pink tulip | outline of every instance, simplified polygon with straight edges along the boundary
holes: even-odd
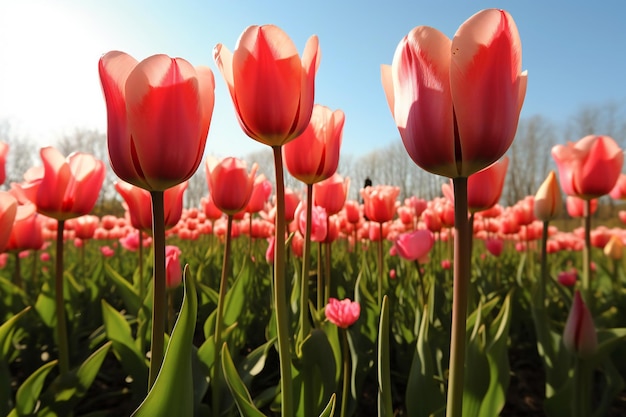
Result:
[[[328,226],[327,221],[328,217],[326,212],[323,207],[313,205],[311,215],[311,241],[316,242],[324,242],[325,239],[328,232]],[[302,236],[305,235],[307,220],[305,205],[302,203],[296,211],[296,215],[298,219],[299,230]]]
[[[180,260],[181,250],[176,246],[170,245],[165,246],[166,261],[166,285],[168,289],[173,289],[179,286],[182,282],[182,269]]]
[[[308,125],[310,120],[314,103],[314,91],[315,77],[321,55],[317,36],[310,36],[301,59],[293,42],[281,29],[273,25],[250,26],[241,34],[233,53],[220,43],[214,47],[214,59],[228,87],[241,126],[245,133],[253,139],[270,146],[280,146],[301,135]]]
[[[562,271],[557,275],[557,279],[560,284],[567,287],[571,287],[575,285],[578,279],[578,273],[576,269],[574,268],[569,269],[571,270]]]
[[[585,200],[575,196],[567,196],[566,201],[566,209],[569,215],[574,218],[584,217],[584,205],[586,204]],[[590,206],[590,214],[594,214],[596,212],[598,205],[597,199],[592,199]]]
[[[250,199],[253,190],[257,165],[253,165],[251,170],[248,174],[246,163],[236,158],[229,157],[218,161],[207,160],[206,165],[206,172],[208,187],[215,205],[223,212],[230,215],[233,215],[244,211]]]
[[[124,181],[150,191],[163,191],[187,180],[196,172],[203,156],[214,105],[214,75],[208,67],[194,67],[182,58],[171,58],[165,55],[154,55],[140,62],[123,52],[112,51],[102,56],[99,62],[99,73],[107,108],[107,139],[111,165],[116,174]]]
[[[615,186],[621,171],[624,159],[623,151],[611,137],[605,136],[588,135],[574,143],[570,142],[566,145],[558,145],[552,148],[552,155],[558,167],[561,185],[565,193],[570,196],[576,196],[587,200],[599,197],[612,191]]]
[[[476,173],[469,176],[467,185],[468,199],[468,208],[470,212],[478,212],[489,209],[497,204],[500,199],[502,193],[509,161],[509,157],[505,157],[486,168]]]
[[[313,187],[314,193],[314,204],[323,207],[329,216],[339,213],[345,204],[347,195],[349,191],[350,179],[348,178],[343,178],[337,173],[322,181],[315,183]]]
[[[394,244],[398,255],[407,260],[412,261],[420,260],[426,257],[432,248],[435,241],[433,233],[428,230],[417,230],[412,232],[400,234]]]
[[[263,210],[272,192],[272,183],[262,174],[255,178],[253,188],[248,202],[246,206],[245,211],[249,213],[257,213]]]
[[[564,329],[563,340],[566,349],[582,358],[589,358],[595,353],[598,343],[596,329],[590,312],[582,298],[579,291],[576,290],[574,296],[573,303]]]
[[[325,308],[325,315],[330,322],[341,328],[347,329],[357,321],[360,315],[360,305],[358,302],[354,302],[347,298],[342,300],[341,301],[335,298],[330,298]]]
[[[517,28],[512,18],[505,10],[488,9],[477,13],[460,26],[452,41],[436,29],[424,26],[414,28],[398,45],[391,66],[382,65],[382,82],[389,106],[407,151],[416,164],[427,171],[450,178],[467,177],[487,167],[502,157],[513,141],[526,91],[527,75],[521,72],[521,44]]]
[[[73,153],[66,158],[57,150],[51,147],[41,148],[40,154],[43,162],[43,167],[34,167],[28,170],[24,175],[25,182],[20,185],[25,194],[37,207],[38,212],[57,220],[65,220],[87,214],[92,210],[98,198],[105,176],[105,168],[104,163],[90,155],[82,153]]]
[[[499,257],[501,254],[504,248],[504,242],[502,239],[490,238],[485,241],[485,246],[488,251],[493,255],[497,257]]]
[[[5,248],[8,243],[11,236],[11,232],[18,209],[18,203],[16,198],[8,192],[0,191],[0,252],[4,251]]]
[[[108,258],[114,256],[115,252],[110,246],[103,246],[101,247],[100,248],[100,252],[101,252],[103,256]]]

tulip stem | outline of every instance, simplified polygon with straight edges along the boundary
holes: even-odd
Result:
[[[139,346],[139,350],[143,355],[145,351],[145,319],[146,321],[145,315],[141,318],[140,312],[144,309],[145,285],[143,274],[143,232],[137,228],[138,232],[138,295],[140,304],[137,313],[138,318],[139,316],[138,332]]]
[[[286,230],[285,217],[284,176],[281,146],[273,146],[276,183],[276,219],[274,265],[274,288],[275,294],[274,298],[277,327],[278,349],[280,366],[282,399],[281,404],[281,416],[286,417],[293,417],[293,391],[291,369],[291,356],[288,329],[288,316],[289,312],[287,302],[285,275],[285,234]]]
[[[591,376],[590,367],[586,360],[581,358],[576,355],[573,382],[574,385],[572,399],[572,417],[583,417],[591,415],[590,405],[591,407],[590,397],[591,389],[589,384]]]
[[[69,372],[69,352],[67,328],[66,317],[64,301],[64,230],[65,220],[58,220],[56,244],[56,270],[55,291],[58,351],[59,357],[58,361],[61,379]]]
[[[155,382],[162,364],[164,356],[164,343],[166,306],[166,282],[165,259],[165,236],[164,213],[164,191],[151,191],[153,223],[153,267],[154,281],[152,319],[151,348],[151,352],[148,389],[150,390]]]
[[[383,292],[382,288],[383,276],[383,223],[381,222],[379,223],[378,256],[378,279],[377,283],[378,301],[378,307],[381,308],[382,304],[382,300]]]
[[[348,330],[344,328],[339,329],[341,333],[342,345],[343,371],[342,376],[343,380],[341,402],[340,417],[345,417],[347,408],[349,391],[351,378],[350,379],[351,374],[350,353],[348,341]]]
[[[544,308],[546,303],[546,282],[548,273],[547,266],[547,245],[549,226],[549,221],[543,221],[543,227],[541,245],[541,270],[539,280],[539,294],[537,302],[541,303],[541,307]]]
[[[306,223],[304,244],[303,251],[303,257],[301,283],[300,316],[300,334],[298,339],[300,342],[304,341],[310,330],[309,315],[309,284],[310,264],[311,228],[312,206],[312,200],[313,184],[307,184],[306,211]],[[299,219],[295,219],[295,221],[299,221]]]
[[[212,391],[212,403],[213,415],[220,416],[221,382],[221,354],[223,317],[223,313],[227,289],[231,248],[233,215],[227,215],[227,224],[226,237],[219,291],[214,333],[215,349],[215,356],[213,368]]]
[[[591,200],[585,200],[583,207],[584,238],[583,259],[582,291],[583,298],[591,310],[591,304],[590,306],[591,298],[589,293],[590,289],[590,280],[591,258],[590,254],[591,248],[591,240],[590,236],[591,226]]]
[[[471,263],[470,254],[470,242],[471,236],[469,228],[468,210],[467,177],[453,178],[454,196],[454,217],[455,221],[454,252],[452,318],[449,375],[446,417],[462,417],[464,378],[464,366],[466,339],[466,322]]]

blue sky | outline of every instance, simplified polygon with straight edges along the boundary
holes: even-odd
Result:
[[[322,55],[316,82],[316,102],[346,112],[342,153],[361,155],[400,139],[386,102],[380,81],[380,64],[390,64],[397,44],[415,26],[430,25],[452,37],[459,25],[477,11],[492,7],[503,8],[511,13],[519,29],[523,51],[523,68],[529,71],[529,83],[522,118],[540,114],[557,124],[562,124],[584,106],[611,102],[626,105],[626,55],[624,48],[623,20],[626,16],[626,4],[622,1],[560,1],[546,2],[518,1],[352,1],[319,1],[315,2],[230,0],[225,1],[73,0],[22,0],[0,2],[0,121],[8,119],[14,131],[43,145],[52,144],[59,135],[70,132],[76,127],[105,130],[106,114],[97,69],[98,57],[111,50],[122,50],[140,60],[158,52],[184,58],[196,65],[208,65],[214,72],[216,80],[216,106],[207,144],[207,153],[219,156],[243,156],[264,147],[245,136],[237,123],[230,97],[212,57],[214,44],[223,43],[232,51],[240,34],[248,25],[274,23],[292,38],[300,53],[310,35],[318,34]]]

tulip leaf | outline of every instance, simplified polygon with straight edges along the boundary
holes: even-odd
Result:
[[[332,417],[334,414],[336,399],[336,394],[333,393],[327,405],[320,415],[319,417]]]
[[[433,354],[430,346],[429,335],[430,320],[429,315],[429,306],[426,304],[423,311],[415,350],[408,378],[406,393],[406,404],[408,415],[418,417],[428,417],[445,407],[445,397],[440,383],[436,381],[434,373]]]
[[[138,292],[128,280],[123,277],[106,262],[105,267],[108,276],[115,285],[118,292],[129,312],[137,317],[140,308],[142,305],[142,300],[140,300]]]
[[[243,417],[264,417],[264,414],[255,406],[245,385],[241,379],[236,369],[226,345],[225,343],[222,347],[222,366],[226,382],[231,393],[240,412]]]
[[[56,305],[54,297],[49,285],[46,283],[44,283],[35,303],[35,309],[46,326],[53,328],[56,326]]]
[[[8,417],[13,417],[31,415],[34,411],[44,385],[45,380],[50,371],[57,365],[58,360],[53,360],[43,365],[29,376],[18,389],[16,396],[16,404],[15,408]]]
[[[20,320],[30,311],[31,307],[25,307],[22,311],[8,319],[7,321],[0,326],[0,360],[6,360],[9,354],[9,352],[12,346],[11,339],[15,331],[15,327]]]
[[[194,415],[194,394],[192,364],[192,354],[193,338],[195,330],[197,311],[197,296],[193,279],[188,275],[188,267],[186,266],[183,274],[184,288],[184,296],[180,313],[168,342],[163,363],[155,382],[144,401],[131,416],[138,417],[173,416],[190,417]]]
[[[390,367],[390,360],[389,305],[388,295],[384,295],[382,302],[380,320],[378,344],[378,387],[379,391],[378,404],[378,415],[381,417],[393,417],[392,391]]]

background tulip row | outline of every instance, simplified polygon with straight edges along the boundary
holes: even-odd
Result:
[[[67,288],[65,300],[70,334],[70,361],[73,372],[90,365],[92,374],[71,392],[72,402],[61,402],[53,384],[56,351],[52,265],[56,222],[33,214],[29,230],[18,222],[2,259],[1,275],[2,353],[4,393],[9,400],[3,414],[13,409],[34,410],[35,404],[22,403],[25,397],[38,398],[54,409],[73,410],[78,416],[95,410],[122,415],[130,414],[145,397],[148,370],[146,356],[149,344],[150,236],[133,228],[129,210],[124,217],[86,215],[69,222],[65,231]],[[402,201],[391,195],[394,210],[384,226],[381,241],[377,222],[365,219],[362,203],[349,199],[337,214],[328,217],[323,206],[315,206],[319,216],[313,219],[314,239],[309,284],[320,331],[313,342],[328,373],[324,393],[341,391],[341,332],[346,331],[354,371],[350,376],[351,391],[348,410],[354,415],[368,415],[376,391],[377,347],[380,308],[376,299],[378,270],[384,272],[383,291],[389,297],[390,367],[394,407],[414,415],[427,415],[443,408],[452,275],[450,268],[452,229],[444,214],[450,202],[444,198],[428,201],[412,198]],[[527,356],[539,374],[559,371],[566,382],[573,355],[562,347],[558,356],[563,369],[544,369],[537,355],[532,287],[540,274],[541,227],[533,212],[534,197],[511,207],[496,206],[475,215],[470,336],[476,344],[472,362],[483,383],[477,398],[489,398],[496,409],[515,409],[515,388],[508,389],[519,365],[509,354]],[[271,274],[272,194],[262,194],[263,209],[243,215],[233,228],[233,263],[224,318],[231,357],[258,408],[268,413],[276,407],[277,369],[271,306]],[[194,334],[194,397],[199,416],[211,406],[206,379],[212,366],[211,338],[226,228],[224,215],[209,206],[182,209],[182,193],[176,200],[181,207],[177,220],[168,231],[168,244],[180,249],[171,259],[173,265],[187,265],[198,294],[198,312]],[[602,329],[623,327],[626,319],[620,306],[624,301],[623,228],[598,224],[592,229],[595,326]],[[548,244],[549,279],[546,290],[546,313],[554,338],[560,339],[582,268],[583,228],[567,231],[551,226]],[[606,398],[594,398],[595,404],[612,405],[626,371],[617,359],[624,351],[623,343],[611,342],[601,368]],[[297,213],[298,196],[294,194],[288,251],[291,300],[297,300],[302,258],[302,215]],[[360,314],[325,320],[324,305],[317,306],[317,278],[328,273],[332,297],[359,301]],[[168,327],[171,331],[182,301],[181,271],[175,267],[168,277],[170,308]],[[384,244],[384,263],[377,264],[378,243]],[[95,363],[90,359],[104,346],[110,346]],[[223,403],[224,410],[235,411],[232,398]],[[546,400],[547,415],[568,415],[548,408],[550,401]],[[298,303],[291,303],[291,317],[298,317]],[[624,335],[603,330],[603,337]],[[326,247],[330,255],[330,268],[326,270]],[[502,372],[494,381],[493,368]],[[412,395],[413,390],[425,391],[423,395]]]

